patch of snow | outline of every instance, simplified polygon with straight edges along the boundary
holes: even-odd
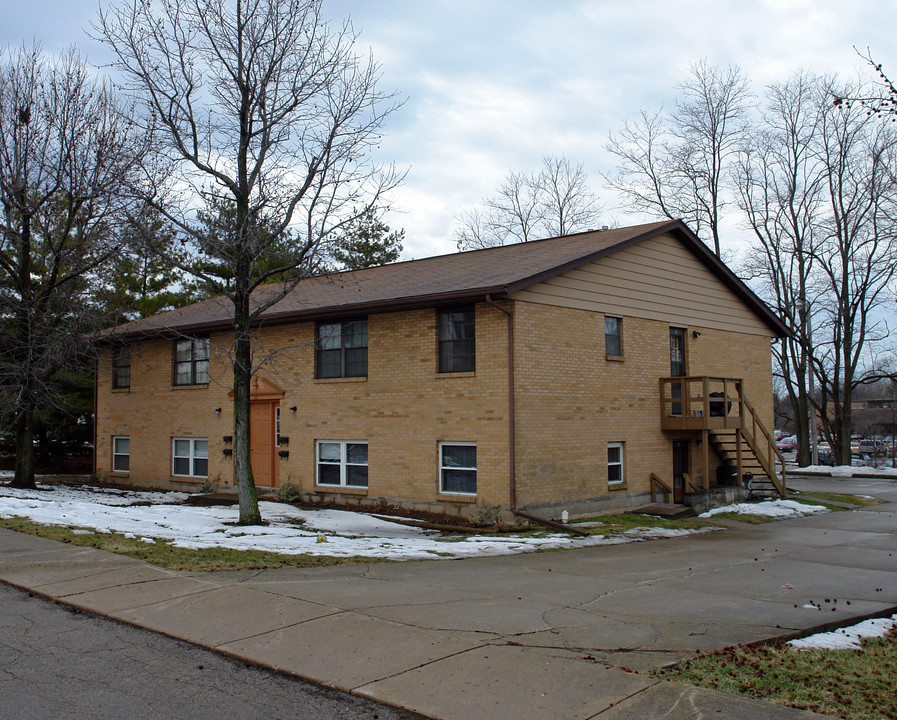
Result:
[[[851,477],[856,474],[869,475],[876,475],[884,477],[897,477],[897,468],[886,467],[844,466],[827,466],[823,465],[813,466],[802,467],[804,468],[794,468],[794,472],[799,473],[803,471],[811,472],[828,473],[836,477]]]
[[[711,509],[698,516],[704,518],[723,513],[731,513],[781,518],[805,516],[830,511],[826,507],[819,505],[809,505],[791,500],[780,499],[772,501],[766,501],[755,503],[737,503]]]
[[[897,625],[897,613],[889,618],[883,618],[867,620],[851,627],[842,628],[833,632],[821,633],[800,639],[790,641],[786,644],[794,650],[817,649],[860,649],[862,638],[877,637],[883,637],[889,630]]]
[[[92,528],[99,532],[116,532],[151,544],[157,538],[171,542],[175,546],[195,549],[212,547],[346,557],[378,557],[401,560],[510,554],[543,550],[615,544],[713,531],[718,528],[706,528],[694,531],[647,528],[630,530],[625,535],[608,538],[598,535],[585,538],[552,533],[524,537],[515,535],[451,536],[361,513],[337,510],[303,510],[287,504],[263,501],[258,504],[266,526],[238,526],[236,507],[202,507],[183,504],[187,497],[185,493],[162,493],[75,486],[40,484],[38,490],[20,490],[0,484],[0,517],[21,516],[43,524]]]

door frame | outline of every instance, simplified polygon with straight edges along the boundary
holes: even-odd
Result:
[[[264,378],[257,375],[252,378],[250,393],[250,441],[251,439],[251,423],[253,406],[257,407],[261,404],[269,405],[272,431],[270,435],[272,463],[271,472],[271,485],[262,487],[280,487],[280,456],[278,450],[276,434],[277,429],[276,420],[276,411],[285,395],[285,391]],[[232,400],[234,395],[233,390],[229,390],[228,397]]]
[[[685,487],[685,475],[689,474],[690,466],[690,446],[691,444],[689,440],[673,440],[672,449],[673,503],[678,504],[684,503]]]

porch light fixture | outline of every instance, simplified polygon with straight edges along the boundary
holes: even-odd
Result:
[[[215,412],[216,415],[220,415],[222,411],[222,408],[218,407],[220,408],[216,408],[214,412]]]
[[[701,332],[698,331],[693,329],[692,334],[693,339],[696,339],[701,336]]]
[[[297,406],[291,406],[289,409],[291,414],[292,412],[293,414],[297,412]]]

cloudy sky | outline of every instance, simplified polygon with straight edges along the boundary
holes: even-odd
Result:
[[[493,192],[508,170],[535,170],[543,154],[563,155],[585,166],[606,209],[604,224],[637,222],[651,219],[629,213],[602,186],[601,172],[612,172],[615,162],[605,149],[609,135],[645,109],[671,104],[691,62],[706,58],[712,63],[741,65],[757,92],[801,68],[820,73],[872,76],[852,47],[868,48],[897,77],[897,2],[882,0],[541,0],[325,0],[328,13],[337,19],[350,16],[365,48],[369,45],[383,68],[382,88],[400,91],[407,102],[389,121],[381,156],[409,170],[406,182],[392,198],[400,212],[389,216],[391,227],[406,229],[405,257],[421,257],[455,250],[452,234],[457,214]],[[17,44],[37,37],[50,53],[75,43],[92,62],[102,64],[105,50],[84,34],[96,12],[98,0],[9,0],[0,29],[0,44]],[[731,243],[737,242],[738,229],[731,227]]]

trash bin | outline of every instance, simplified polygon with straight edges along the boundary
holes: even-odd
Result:
[[[737,485],[737,467],[730,465],[719,465],[716,470],[717,486],[733,486]]]
[[[709,415],[712,417],[724,417],[731,411],[732,401],[725,402],[720,399],[709,401]],[[724,398],[725,396],[723,392],[718,391],[709,393],[709,398]]]

